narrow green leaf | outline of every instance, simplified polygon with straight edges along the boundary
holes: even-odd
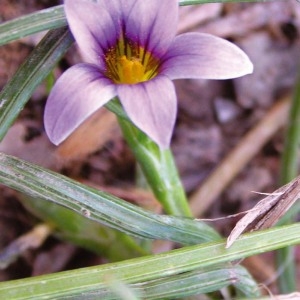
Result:
[[[37,299],[51,297],[57,299],[78,299],[79,296],[85,299],[97,299],[97,293],[106,288],[106,279],[112,276],[127,283],[135,284],[148,281],[166,278],[170,276],[198,270],[202,268],[212,268],[222,263],[226,263],[253,255],[300,243],[300,224],[296,224],[286,226],[273,228],[267,230],[243,235],[228,249],[225,248],[225,242],[218,242],[186,247],[168,252],[141,258],[137,258],[117,263],[92,267],[37,277],[0,283],[0,294],[3,299]]]
[[[67,23],[62,5],[50,8],[26,15],[16,19],[2,23],[0,26],[0,46],[14,40],[19,39],[26,36],[31,35],[35,33],[66,26]]]
[[[280,185],[283,185],[291,181],[298,175],[299,157],[300,127],[300,70],[299,68],[297,78],[295,84],[293,98],[292,100],[288,124],[285,137],[285,142],[281,160]],[[295,249],[291,248],[279,250],[276,257],[277,265],[279,269],[284,266],[283,270],[279,275],[278,281],[281,293],[289,293],[296,290],[296,274],[295,253]],[[288,224],[293,223],[296,217],[288,214],[281,219],[281,224]],[[299,205],[295,204],[292,209],[293,212],[299,214]]]
[[[186,297],[198,294],[202,294],[217,291],[233,283],[238,289],[242,288],[243,294],[250,298],[251,297],[259,295],[259,288],[247,271],[243,268],[239,266],[235,267],[219,268],[214,267],[210,269],[206,269],[189,272],[157,280],[150,281],[139,285],[142,289],[141,294],[144,295],[144,299],[159,299],[163,298],[168,299],[174,299]],[[243,283],[246,281],[250,282],[246,290]],[[136,285],[132,285],[133,289]]]
[[[80,246],[106,258],[111,262],[123,260],[148,254],[151,252],[149,250],[148,252],[139,245],[138,241],[122,232],[113,229],[94,221],[84,217],[85,211],[82,211],[82,214],[78,214],[62,206],[50,202],[19,195],[20,199],[23,205],[34,215],[40,218],[45,222],[51,224],[55,231],[55,235],[64,240],[71,242],[76,245]]]
[[[105,193],[81,184],[61,175],[42,168],[21,160],[2,153],[0,156],[0,182],[29,196],[38,199],[37,201],[50,201],[68,208],[80,214],[86,215],[89,219],[94,220],[108,226],[141,238],[170,240],[184,244],[194,244],[219,239],[219,235],[210,227],[204,223],[182,218],[163,215],[154,214],[134,205]]]
[[[49,73],[71,45],[73,41],[71,34],[67,28],[60,28],[49,32],[33,51],[27,59],[18,70],[17,72],[0,93],[0,140],[2,140],[8,130],[38,85],[47,77]]]

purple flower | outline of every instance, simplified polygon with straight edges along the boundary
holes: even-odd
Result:
[[[50,93],[45,110],[45,126],[47,134],[54,144],[59,144],[65,139],[82,123],[92,114],[117,95],[128,116],[135,125],[157,143],[160,147],[164,148],[169,146],[177,111],[177,102],[174,86],[171,80],[185,78],[214,79],[226,79],[242,76],[252,72],[253,66],[245,53],[237,47],[226,40],[206,34],[194,33],[188,33],[175,36],[178,18],[178,0],[98,0],[98,3],[82,0],[65,0],[65,11],[70,28],[80,49],[85,62],[74,66],[67,70],[58,80]]]

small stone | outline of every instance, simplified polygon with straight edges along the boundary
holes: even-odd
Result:
[[[222,124],[230,121],[234,119],[238,116],[239,116],[241,112],[241,108],[234,102],[229,99],[218,97],[214,102],[214,107],[217,119]]]

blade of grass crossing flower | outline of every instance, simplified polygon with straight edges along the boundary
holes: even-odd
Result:
[[[217,232],[203,222],[197,222],[192,220],[170,216],[154,214],[139,207],[100,191],[90,188],[61,175],[50,171],[13,157],[0,153],[0,182],[5,185],[40,201],[50,201],[63,206],[100,223],[127,233],[141,238],[158,239],[164,239],[186,244],[194,244],[208,241],[217,240],[220,238]]]
[[[226,263],[253,255],[300,243],[300,223],[286,226],[273,228],[263,231],[246,234],[239,239],[228,249],[225,248],[225,242],[217,242],[186,247],[168,252],[141,258],[137,258],[117,263],[92,267],[37,277],[0,283],[0,294],[5,299],[32,299],[33,294],[37,298],[45,297],[50,295],[56,299],[63,299],[66,295],[75,297],[84,294],[92,296],[86,299],[93,299],[92,297],[96,292],[105,287],[105,278],[112,275],[126,283],[137,283],[166,278],[187,272],[198,271],[201,267],[210,270],[222,263]]]
[[[73,42],[72,36],[67,28],[60,28],[49,32],[37,46],[11,79],[0,93],[0,140],[2,140],[8,130],[36,88],[48,75],[57,63],[69,48]]]
[[[2,45],[21,38],[35,33],[66,26],[67,24],[62,4],[58,6],[46,9],[30,14],[20,17],[10,21],[5,22],[0,25],[0,45]]]

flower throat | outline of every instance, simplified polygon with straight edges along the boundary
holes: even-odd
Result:
[[[116,45],[108,50],[105,55],[106,69],[106,76],[110,78],[114,83],[119,84],[134,84],[145,81],[149,80],[156,76],[158,71],[159,64],[157,59],[153,57],[151,53],[145,50],[145,48],[141,47],[127,39],[122,37],[116,44]]]

